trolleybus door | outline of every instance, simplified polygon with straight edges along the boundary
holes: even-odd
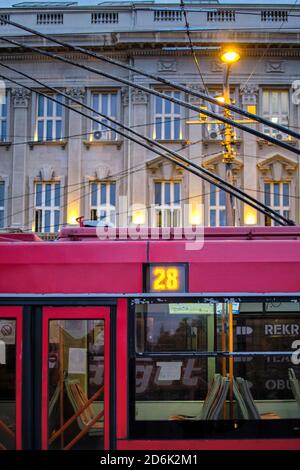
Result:
[[[22,388],[22,311],[21,307],[0,307],[0,450],[17,450],[21,449],[21,420],[22,412],[21,408],[22,402],[21,398]]]
[[[110,349],[109,318],[110,309],[106,307],[52,307],[43,309],[43,357],[42,374],[43,378],[42,387],[42,449],[80,450],[78,449],[109,449],[109,354]]]

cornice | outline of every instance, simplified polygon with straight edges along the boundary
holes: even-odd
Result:
[[[135,48],[129,47],[123,51],[104,51],[101,47],[95,50],[97,50],[102,53],[104,52],[109,57],[119,60],[126,60],[129,56],[134,57],[167,57],[165,56],[178,57],[189,56],[192,54],[188,51],[162,51],[161,49],[149,48]],[[19,61],[50,62],[54,60],[49,57],[44,56],[34,53],[8,53],[6,52],[2,53],[0,48],[0,54],[1,60],[14,61]],[[300,58],[300,47],[290,48],[285,47],[283,48],[279,48],[269,49],[263,59],[276,58]],[[60,54],[61,57],[65,57],[74,61],[83,59],[87,62],[94,62],[99,60],[91,57],[88,57],[83,54],[74,52],[76,53],[68,53]],[[243,57],[261,57],[262,52],[261,48],[248,48],[243,50]],[[216,58],[217,56],[216,51],[203,51],[203,56],[207,57]]]

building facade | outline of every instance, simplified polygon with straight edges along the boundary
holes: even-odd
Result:
[[[189,224],[226,225],[225,193],[138,144],[120,136],[116,130],[105,128],[105,119],[99,124],[77,113],[76,109],[99,119],[98,112],[118,120],[223,177],[225,173],[222,152],[223,125],[215,122],[198,124],[188,123],[200,118],[195,112],[166,100],[55,59],[0,41],[0,61],[62,91],[94,109],[95,114],[68,99],[71,110],[59,103],[66,99],[57,94],[56,103],[35,92],[39,88],[36,83],[2,67],[1,75],[16,80],[18,85],[3,79],[0,112],[0,228],[31,230],[40,233],[56,233],[62,225],[75,223],[78,216],[119,226],[130,223],[158,226],[177,226]],[[278,5],[233,5],[214,2],[186,2],[185,8],[202,75],[201,79],[189,47],[183,12],[178,4],[162,4],[151,2],[104,3],[91,7],[84,7],[72,2],[58,2],[42,6],[26,2],[0,11],[1,38],[7,36],[27,45],[40,47],[75,61],[132,81],[222,113],[222,108],[213,107],[194,97],[118,67],[106,64],[83,54],[66,50],[6,23],[5,19],[56,37],[72,44],[82,46],[191,88],[217,96],[223,92],[224,66],[219,60],[220,48],[230,44],[238,48],[241,58],[230,70],[230,89],[232,101],[245,110],[251,110],[272,121],[300,131],[300,67],[299,22],[300,6]],[[299,156],[291,152],[245,132],[235,130],[235,149],[237,153],[233,166],[235,184],[298,224],[300,220]],[[235,206],[236,225],[269,225],[272,221],[236,201]],[[261,125],[252,123],[248,125],[300,148],[299,141]],[[32,87],[33,91],[22,88],[22,84]],[[46,95],[48,89],[40,88]]]

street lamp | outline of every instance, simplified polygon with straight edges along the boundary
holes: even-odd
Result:
[[[232,163],[235,156],[235,152],[232,146],[234,135],[232,125],[225,123],[223,144],[224,146],[223,161],[225,164],[226,181],[233,185]],[[230,73],[231,65],[239,60],[240,56],[239,52],[231,48],[229,48],[222,51],[220,58],[225,65],[224,70],[223,95],[223,101],[226,105],[231,103],[230,96],[229,75]],[[233,198],[232,194],[226,193],[226,225],[233,226],[235,225],[235,220]],[[229,109],[224,108],[224,117],[231,119],[231,113]]]

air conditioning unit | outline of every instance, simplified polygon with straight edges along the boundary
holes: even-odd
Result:
[[[93,134],[93,140],[100,140],[102,137],[102,132],[98,130],[99,131],[94,131]]]
[[[220,135],[216,130],[212,130],[208,132],[209,141],[210,140],[218,140],[220,139]]]
[[[275,135],[275,138],[278,140],[282,141],[284,139],[284,135],[281,133],[279,133]]]

